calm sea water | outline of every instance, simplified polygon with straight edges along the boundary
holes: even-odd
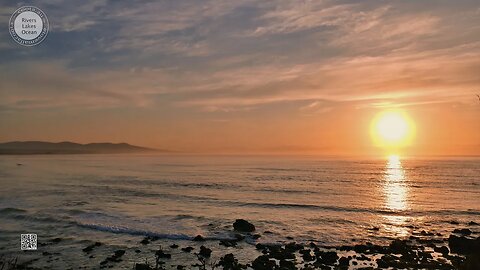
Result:
[[[404,159],[396,157],[372,160],[343,159],[329,159],[313,157],[229,156],[189,156],[67,155],[63,156],[0,156],[0,253],[9,253],[19,251],[19,233],[37,233],[40,243],[59,236],[63,240],[58,250],[66,257],[76,254],[91,241],[100,241],[116,248],[135,248],[144,235],[156,235],[167,241],[187,241],[198,233],[213,240],[231,237],[231,224],[237,218],[243,218],[253,222],[262,236],[258,242],[290,241],[286,237],[292,237],[299,242],[312,240],[331,245],[366,241],[381,243],[397,237],[407,237],[412,231],[425,230],[447,234],[459,226],[451,223],[480,222],[480,159],[470,158],[424,159]],[[87,257],[75,259],[88,261]]]

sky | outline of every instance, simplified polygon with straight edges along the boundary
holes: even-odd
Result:
[[[480,93],[480,2],[435,0],[413,1],[305,1],[197,0],[143,1],[103,0],[68,1],[64,0],[22,1],[0,0],[0,52],[0,141],[29,140],[91,142],[126,142],[137,145],[184,152],[232,153],[294,153],[356,155],[380,153],[385,150],[374,146],[369,131],[372,119],[383,111],[394,108],[403,110],[415,124],[415,139],[401,151],[414,155],[480,155],[480,103],[475,94]],[[46,13],[50,23],[50,32],[42,43],[33,47],[23,47],[15,43],[8,33],[8,22],[14,10],[23,5],[35,5]]]

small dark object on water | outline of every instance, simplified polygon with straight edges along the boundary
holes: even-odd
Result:
[[[170,245],[170,248],[175,249],[179,247],[177,244],[174,244]]]
[[[233,224],[233,226],[236,231],[243,232],[251,232],[255,231],[255,226],[251,223],[243,219],[237,219]]]

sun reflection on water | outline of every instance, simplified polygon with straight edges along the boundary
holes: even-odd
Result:
[[[408,186],[406,182],[405,174],[399,155],[392,155],[388,157],[385,169],[383,190],[384,196],[384,207],[388,210],[394,213],[391,215],[383,215],[387,222],[386,227],[387,230],[399,236],[405,236],[408,234],[408,230],[405,226],[407,222],[407,217],[402,214],[401,212],[409,208],[408,201]]]

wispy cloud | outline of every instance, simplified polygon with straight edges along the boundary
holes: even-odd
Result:
[[[471,95],[480,84],[480,28],[478,24],[478,4],[472,1],[442,1],[441,5],[432,0],[418,1],[289,1],[285,0],[265,1],[158,1],[143,0],[139,2],[104,0],[73,2],[64,0],[49,0],[38,4],[50,18],[51,32],[42,44],[33,48],[24,48],[16,45],[5,31],[0,34],[0,113],[18,111],[34,113],[41,110],[55,110],[59,112],[70,109],[93,110],[131,108],[168,111],[168,115],[196,116],[204,114],[223,121],[228,115],[251,114],[268,107],[277,110],[288,107],[303,115],[328,113],[347,106],[359,109],[390,106],[404,106],[415,107],[439,104],[469,104]],[[11,12],[23,3],[7,2],[0,9],[0,24],[7,25]]]

